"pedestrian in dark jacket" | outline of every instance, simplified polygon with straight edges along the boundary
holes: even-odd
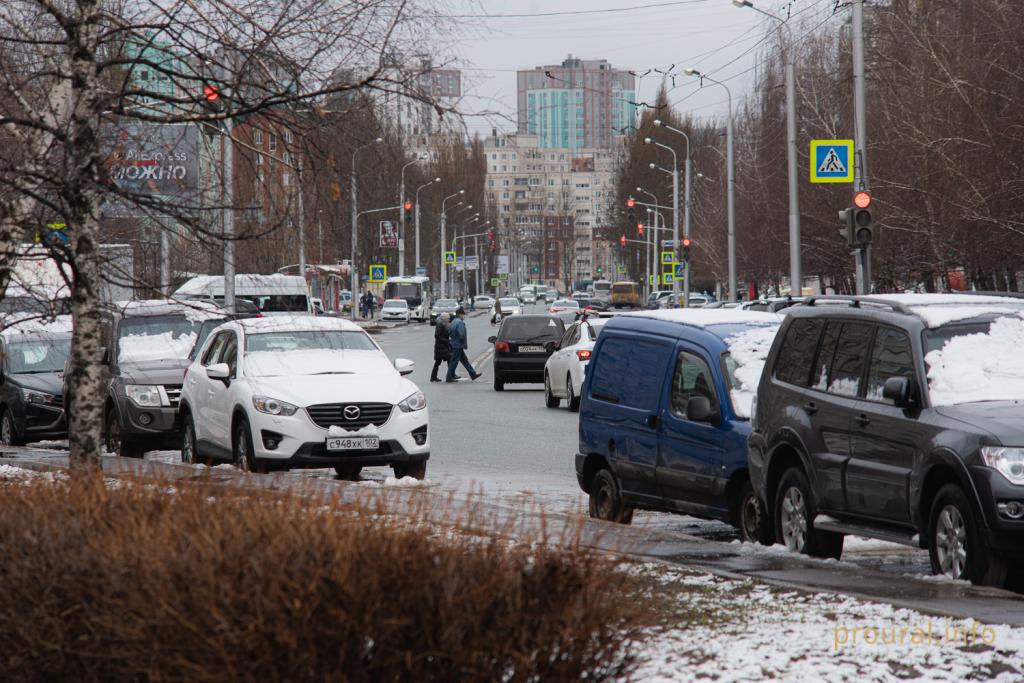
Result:
[[[434,362],[430,378],[430,382],[438,382],[442,381],[438,377],[438,371],[442,362],[448,362],[451,356],[452,349],[449,337],[449,313],[441,313],[437,318],[434,336]]]
[[[459,307],[456,312],[456,317],[449,327],[449,336],[451,343],[452,352],[448,362],[448,370],[445,382],[456,382],[455,373],[457,366],[461,362],[468,372],[472,380],[476,380],[482,374],[475,371],[468,359],[466,352],[468,345],[467,331],[464,321],[466,313],[464,308]]]

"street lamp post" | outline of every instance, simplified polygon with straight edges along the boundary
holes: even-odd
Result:
[[[420,186],[414,193],[415,201],[414,217],[415,225],[415,272],[417,272],[421,266],[420,253],[420,205],[418,197],[420,191],[425,188],[441,181],[441,177],[437,177]]]
[[[446,286],[446,282],[447,264],[445,263],[444,254],[446,246],[446,212],[445,205],[448,200],[464,195],[465,191],[461,189],[457,192],[444,198],[441,205],[440,230],[441,239],[440,244],[441,258],[440,285],[441,297],[445,299],[447,295]]]
[[[795,48],[791,28],[788,22],[777,15],[754,6],[751,0],[733,0],[733,4],[738,7],[748,7],[761,14],[778,22],[787,31],[787,45],[785,53],[785,79],[787,110],[787,152],[789,183],[789,214],[791,290],[793,294],[799,296],[802,292],[802,277],[800,247],[800,224],[798,190],[796,137],[797,133],[794,54]]]
[[[644,139],[645,144],[653,144],[670,152],[673,157],[673,168],[671,172],[673,185],[673,261],[678,263],[680,238],[679,229],[679,176],[677,155],[674,148],[656,141],[648,137]],[[673,277],[673,296],[675,301],[679,302],[679,282]],[[690,270],[688,261],[685,265],[685,280],[688,284],[690,278]],[[689,307],[688,295],[684,300],[684,307]],[[689,159],[687,154],[687,169],[689,169]],[[688,293],[688,287],[684,292]],[[689,172],[686,177],[689,178]],[[689,187],[689,181],[686,186]]]
[[[699,71],[691,68],[686,68],[685,73],[711,82],[724,88],[727,92],[728,104],[727,131],[727,183],[728,245],[729,301],[736,301],[737,291],[737,276],[735,226],[735,175],[733,121],[731,90],[722,82],[705,75]],[[799,255],[797,251],[797,261],[799,261]]]
[[[383,138],[379,137],[354,149],[352,156],[350,181],[351,205],[351,245],[350,268],[350,313],[354,322],[357,318],[357,311],[356,300],[358,289],[357,252],[357,230],[358,220],[357,197],[356,162],[358,152],[370,146],[383,142]]]
[[[683,238],[690,238],[692,227],[691,219],[692,197],[692,151],[689,136],[683,131],[664,123],[659,119],[655,119],[653,123],[658,127],[662,127],[683,137],[686,144],[685,164],[684,215]],[[683,286],[685,306],[689,306],[689,298],[692,276],[692,269],[687,261]]]
[[[416,158],[402,166],[400,176],[400,189],[399,206],[402,207],[399,217],[398,264],[398,276],[404,276],[405,256],[405,213],[404,209],[405,203],[405,184],[404,175],[407,168],[412,165],[426,158],[425,155],[418,154]]]
[[[652,245],[650,249],[651,254],[648,263],[657,263],[658,239],[658,231],[657,218],[659,214],[655,212],[654,216],[654,225],[652,237]],[[655,206],[659,206],[660,203],[656,195],[638,186],[636,189],[637,193],[642,193],[651,197]],[[648,206],[648,214],[650,215],[653,209]],[[648,271],[646,275],[649,279],[650,269],[648,265]]]

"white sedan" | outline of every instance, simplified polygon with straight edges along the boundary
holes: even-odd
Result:
[[[411,318],[411,314],[409,306],[406,300],[402,299],[390,299],[385,301],[381,309],[381,321],[398,321],[409,322]]]
[[[572,299],[558,299],[551,304],[548,310],[549,313],[559,313],[569,311],[577,311],[581,309],[581,306],[579,301]]]
[[[487,310],[493,307],[495,300],[493,297],[486,295],[476,295],[472,301],[472,310]]]
[[[428,412],[424,395],[415,384],[404,377],[415,369],[412,361],[397,358],[393,364],[373,339],[355,324],[342,318],[293,316],[236,320],[214,329],[186,372],[179,407],[182,430],[182,462],[189,463],[227,459],[243,470],[333,467],[341,477],[355,478],[364,466],[392,466],[396,477],[424,478],[429,453]]]
[[[503,297],[497,300],[500,303],[502,316],[515,315],[522,315],[522,303],[516,297]],[[490,315],[493,320],[496,309],[496,306],[491,308]]]
[[[599,331],[609,318],[601,318],[591,317],[574,323],[569,326],[546,363],[544,373],[544,393],[546,407],[557,408],[564,397],[569,410],[574,412],[579,410],[581,390],[586,368],[592,354]]]

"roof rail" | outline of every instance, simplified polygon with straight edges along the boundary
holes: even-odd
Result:
[[[819,295],[808,297],[802,304],[806,306],[814,306],[816,302],[820,301],[827,302],[831,301],[848,303],[851,307],[860,308],[862,304],[885,307],[899,313],[913,315],[914,311],[910,307],[898,302],[866,296],[834,295]]]

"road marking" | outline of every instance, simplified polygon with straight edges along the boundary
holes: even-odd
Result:
[[[493,356],[494,351],[493,346],[480,354],[471,362],[474,368],[478,367],[484,364],[489,361],[491,356]]]

